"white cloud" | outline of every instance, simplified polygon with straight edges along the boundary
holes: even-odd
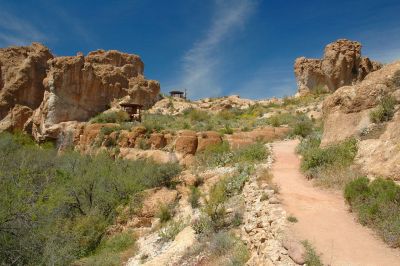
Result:
[[[225,42],[237,29],[241,29],[257,3],[253,0],[216,0],[216,11],[209,28],[203,38],[194,43],[193,47],[183,56],[183,77],[179,84],[188,89],[191,97],[198,98],[208,96],[216,96],[221,94],[222,90],[218,78],[218,73],[224,59],[218,54]]]
[[[15,16],[9,13],[3,12],[5,11],[0,11],[0,46],[19,45],[25,45],[29,44],[35,41],[42,42],[46,40],[46,36],[36,27],[31,23]]]

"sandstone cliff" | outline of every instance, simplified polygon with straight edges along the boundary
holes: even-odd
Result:
[[[370,74],[360,83],[352,86],[344,86],[328,97],[326,99],[323,104],[323,112],[325,117],[324,128],[324,132],[322,140],[322,146],[326,146],[338,142],[342,141],[347,138],[354,137],[359,139],[359,150],[356,160],[367,173],[400,179],[400,162],[399,149],[400,137],[399,133],[400,115],[399,107],[400,99],[400,61],[390,64],[377,71]],[[393,116],[389,121],[385,121],[381,123],[373,123],[370,116],[371,112],[376,109],[384,97],[390,97],[396,101],[393,112]]]
[[[46,75],[47,61],[53,57],[48,48],[38,43],[34,43],[28,47],[13,47],[0,49],[0,131],[7,130],[22,129],[26,121],[31,115],[33,110],[37,108],[42,102],[45,89],[42,82]]]
[[[48,48],[40,44],[33,44],[27,47],[15,47],[0,49],[1,78],[0,83],[0,130],[24,130],[32,133],[37,140],[41,140],[49,138],[56,138],[59,131],[58,125],[63,122],[74,121],[84,122],[122,100],[138,103],[147,107],[151,106],[159,93],[161,87],[157,81],[147,80],[143,77],[144,65],[139,56],[119,52],[114,50],[108,51],[100,50],[91,52],[85,57],[80,52],[77,56],[53,57]]]
[[[351,85],[361,81],[365,78],[368,73],[378,70],[381,66],[380,64],[372,61],[369,58],[361,57],[361,45],[359,42],[351,41],[345,39],[341,39],[326,46],[324,56],[322,59],[309,59],[302,57],[296,59],[294,67],[295,74],[297,81],[299,94],[303,95],[316,90],[322,90],[332,92],[345,85]]]

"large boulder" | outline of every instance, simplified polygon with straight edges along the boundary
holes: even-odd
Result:
[[[351,86],[346,86],[342,87],[325,99],[323,104],[324,124],[324,132],[322,138],[321,146],[326,146],[340,142],[352,137],[359,139],[359,148],[356,160],[367,173],[392,177],[400,179],[400,164],[399,149],[400,137],[399,133],[400,113],[398,104],[400,101],[400,61],[384,66],[383,68],[368,75],[361,83]],[[378,125],[373,123],[370,118],[370,113],[380,103],[381,99],[390,96],[397,100],[397,105],[394,110],[394,117],[388,122]]]
[[[47,61],[53,57],[48,48],[38,43],[34,43],[30,46],[24,47],[12,47],[0,49],[0,123],[3,123],[0,130],[22,130],[30,115],[29,114],[41,104],[45,90],[42,81],[46,77]],[[7,121],[1,121],[5,119]]]
[[[184,156],[189,154],[194,155],[196,152],[198,144],[198,141],[197,136],[195,131],[187,130],[180,130],[178,133],[178,137],[176,138],[175,145],[175,151],[180,154]]]
[[[371,61],[369,58],[361,57],[361,43],[344,39],[341,39],[326,46],[324,55],[322,59],[308,59],[304,57],[297,58],[295,62],[294,69],[298,85],[298,91],[300,95],[303,95],[318,89],[332,92],[343,86],[355,84],[363,80],[366,76],[368,74],[381,68],[381,64]]]

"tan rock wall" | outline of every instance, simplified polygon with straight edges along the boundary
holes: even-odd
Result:
[[[381,64],[371,61],[369,58],[361,57],[361,43],[344,39],[340,39],[335,42],[328,44],[325,49],[324,55],[322,59],[308,59],[304,57],[301,57],[295,60],[294,70],[297,81],[299,94],[303,95],[316,90],[317,89],[321,89],[332,92],[345,85],[352,85],[363,80],[366,75],[381,68]]]

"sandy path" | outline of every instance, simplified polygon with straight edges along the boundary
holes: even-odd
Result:
[[[299,221],[293,224],[290,229],[292,234],[300,240],[309,240],[322,255],[322,259],[325,265],[378,266],[389,266],[400,265],[400,250],[393,249],[389,247],[382,241],[369,229],[356,222],[354,216],[348,212],[347,207],[341,194],[327,191],[315,187],[299,172],[300,162],[298,157],[295,153],[295,148],[298,143],[297,141],[275,142],[273,146],[275,161],[272,170],[275,182],[280,186],[280,195],[283,201],[284,207],[288,213],[296,217]]]

